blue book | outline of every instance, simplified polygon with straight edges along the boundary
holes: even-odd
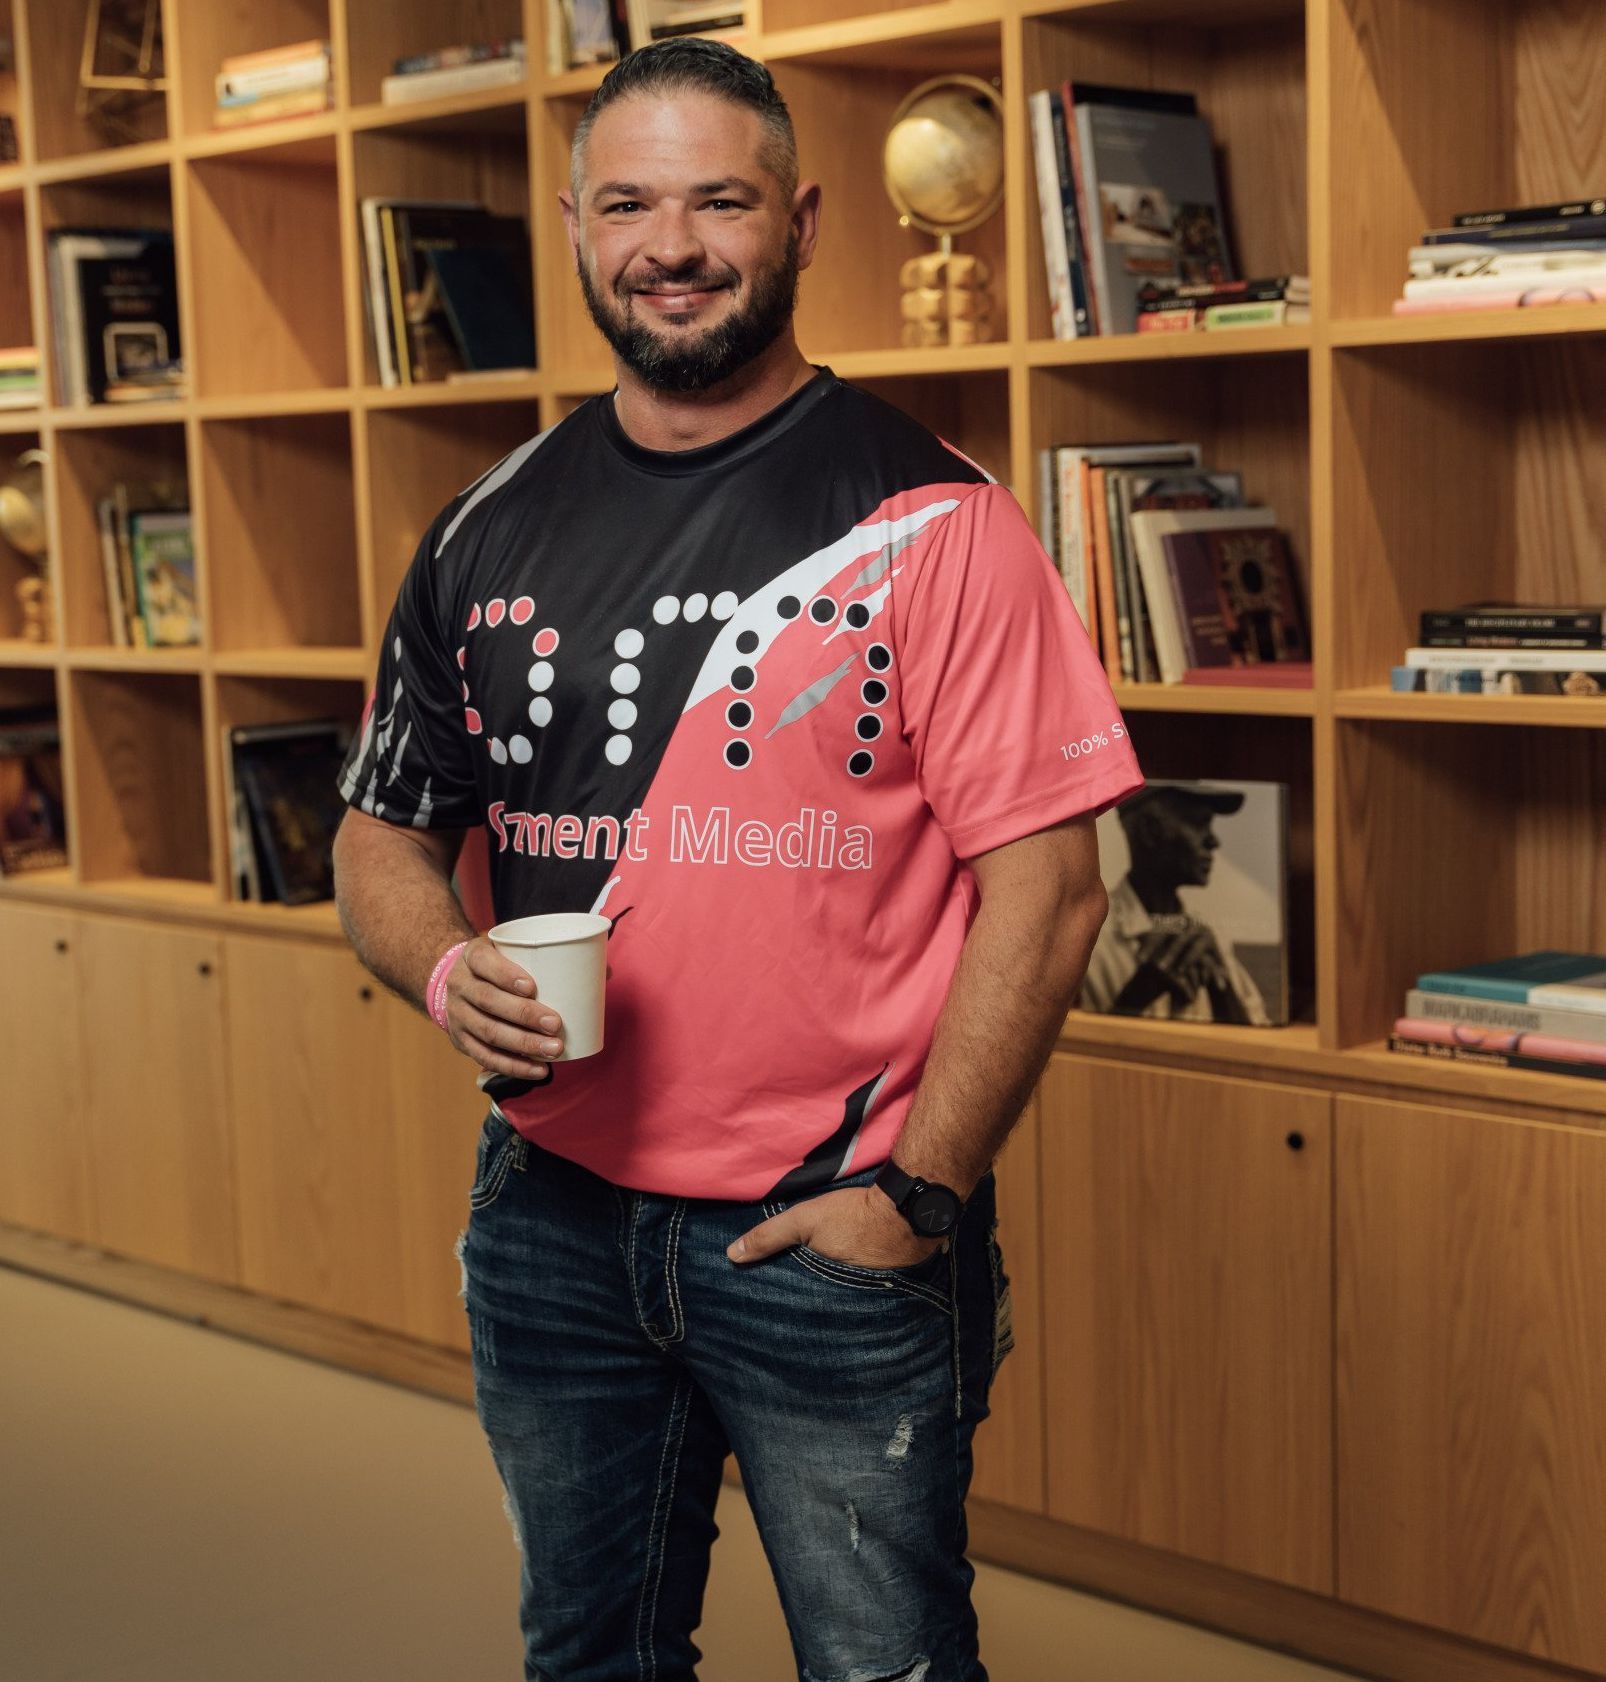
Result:
[[[1432,992],[1524,1003],[1564,1003],[1560,997],[1549,1001],[1543,994],[1547,988],[1565,988],[1570,996],[1565,1002],[1590,1009],[1590,1002],[1575,995],[1597,993],[1606,1004],[1606,956],[1544,950],[1418,977],[1417,987]]]

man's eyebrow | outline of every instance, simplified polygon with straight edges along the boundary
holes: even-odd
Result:
[[[696,183],[689,189],[692,196],[705,197],[723,192],[738,191],[755,198],[763,198],[762,188],[745,178],[731,176],[706,182]],[[616,196],[628,199],[638,199],[650,196],[648,189],[637,183],[618,181],[607,181],[592,189],[593,198]]]
[[[593,189],[593,197],[616,195],[630,198],[646,197],[646,190],[638,184],[615,181],[600,184]]]
[[[734,189],[755,197],[762,197],[761,189],[753,183],[741,177],[727,177],[719,180],[695,184],[692,189],[693,194],[705,196]]]

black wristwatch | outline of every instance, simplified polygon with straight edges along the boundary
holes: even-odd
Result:
[[[957,1226],[964,1206],[960,1196],[947,1186],[928,1182],[906,1173],[888,1159],[873,1183],[887,1194],[916,1234],[924,1238],[941,1238],[949,1236]]]

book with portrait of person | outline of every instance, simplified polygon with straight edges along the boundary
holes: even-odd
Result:
[[[1109,896],[1109,911],[1093,952],[1078,1003],[1092,1012],[1247,1025],[1280,1025],[1290,1020],[1287,926],[1287,784],[1261,782],[1153,780],[1097,821],[1101,874]]]

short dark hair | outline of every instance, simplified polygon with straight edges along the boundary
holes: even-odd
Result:
[[[571,155],[571,186],[578,199],[580,165],[585,142],[599,113],[614,101],[633,94],[666,94],[697,90],[751,109],[759,116],[767,131],[762,159],[789,201],[797,186],[798,174],[795,134],[788,109],[767,68],[722,41],[693,37],[674,37],[650,44],[626,55],[612,67],[589,103],[574,133]]]

